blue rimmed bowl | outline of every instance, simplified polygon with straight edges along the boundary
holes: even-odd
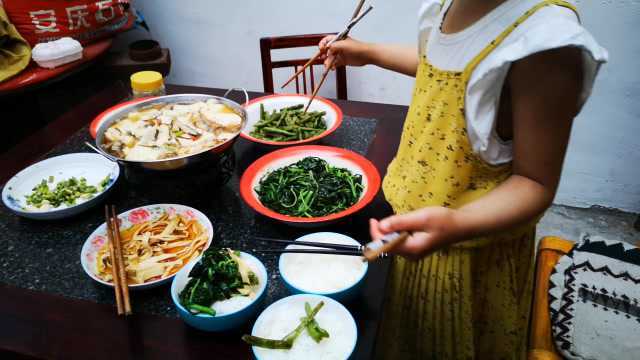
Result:
[[[314,294],[327,296],[341,302],[348,302],[354,299],[360,292],[368,272],[368,263],[362,261],[361,257],[352,256],[285,253],[279,256],[279,271],[286,288],[293,294]],[[299,237],[296,241],[332,243],[347,245],[360,245],[355,239],[339,233],[329,232],[318,232]],[[299,245],[289,245],[286,249],[298,248],[318,249]]]
[[[113,187],[120,174],[119,164],[109,161],[100,155],[91,153],[72,153],[49,158],[32,165],[19,172],[8,181],[2,191],[2,199],[6,207],[16,214],[23,217],[42,220],[52,220],[70,217],[89,209],[102,201]],[[48,186],[53,189],[56,183],[74,177],[78,179],[85,178],[88,185],[98,186],[103,180],[107,179],[106,186],[93,196],[87,199],[79,199],[74,205],[62,205],[55,208],[42,209],[30,208],[26,203],[26,196],[32,193],[34,187],[43,180],[47,180],[51,177],[54,181]]]
[[[253,256],[245,252],[241,252],[240,258],[247,262],[248,266],[255,272],[260,281],[259,287],[255,297],[252,301],[237,309],[230,312],[221,313],[214,316],[206,314],[194,314],[180,304],[179,294],[186,285],[189,279],[189,273],[193,267],[198,261],[192,261],[175,275],[171,288],[171,297],[174,304],[180,317],[189,325],[200,330],[212,332],[221,332],[239,328],[253,318],[260,309],[266,294],[266,289],[268,282],[268,276],[266,268],[260,260]]]

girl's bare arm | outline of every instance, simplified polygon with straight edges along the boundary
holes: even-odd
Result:
[[[578,111],[578,104],[582,83],[582,61],[579,48],[562,48],[536,54],[513,64],[507,80],[511,97],[514,137],[513,175],[487,195],[456,210],[439,207],[424,208],[407,214],[394,216],[384,219],[379,223],[373,219],[371,223],[371,232],[374,238],[389,231],[413,230],[415,235],[398,252],[409,257],[419,258],[442,246],[503,230],[528,222],[544,212],[552,202],[556,192],[573,121]]]
[[[417,48],[414,46],[408,46],[388,44],[382,44],[366,43],[350,38],[327,45],[335,36],[331,35],[326,37],[320,42],[319,47],[321,51],[326,52],[325,67],[335,60],[333,67],[345,65],[352,66],[374,65],[410,76],[415,76],[419,61]]]

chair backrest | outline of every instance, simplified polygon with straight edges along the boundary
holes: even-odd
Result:
[[[545,237],[540,242],[538,247],[535,283],[529,342],[529,352],[528,356],[529,360],[540,359],[563,359],[556,350],[552,335],[551,322],[549,308],[549,279],[554,267],[562,256],[567,254],[572,249],[574,242],[555,237]]]
[[[260,38],[260,44],[264,91],[268,93],[274,93],[273,73],[273,69],[288,67],[294,68],[292,74],[298,71],[309,59],[297,59],[272,61],[271,54],[271,50],[277,49],[281,49],[317,46],[321,39],[328,35],[332,35],[332,33],[326,33],[322,34],[316,34],[270,37]],[[295,80],[296,93],[311,94],[316,86],[314,71],[314,66],[323,64],[323,60],[315,60],[312,65]],[[336,68],[336,88],[337,98],[347,100],[346,68],[343,66]]]

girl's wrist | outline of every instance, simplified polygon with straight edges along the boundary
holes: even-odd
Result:
[[[365,65],[378,65],[377,56],[377,47],[375,43],[368,43],[362,42],[362,44],[363,48],[361,52],[363,60],[364,58]]]
[[[472,220],[473,219],[473,215],[463,208],[453,210],[452,219],[454,224],[453,228],[455,228],[453,236],[457,241],[463,241],[468,240],[478,235],[477,231]]]

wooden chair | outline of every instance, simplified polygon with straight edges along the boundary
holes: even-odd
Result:
[[[562,357],[556,350],[552,337],[548,295],[549,285],[549,278],[554,267],[562,256],[567,254],[572,248],[575,243],[558,237],[545,237],[540,242],[538,247],[534,294],[530,330],[528,360],[551,360],[562,359]]]
[[[310,59],[300,59],[272,61],[271,56],[271,50],[276,49],[281,49],[305,47],[314,47],[316,48],[321,39],[332,33],[326,33],[320,34],[299,35],[275,37],[266,37],[260,39],[260,44],[264,89],[265,93],[274,93],[273,73],[273,69],[288,67],[293,67],[293,74]],[[295,79],[296,93],[311,94],[315,87],[315,78],[313,69],[315,66],[324,64],[322,60],[317,60],[308,69],[309,75],[306,70]],[[337,98],[347,100],[346,68],[343,66],[336,69],[336,82]]]

